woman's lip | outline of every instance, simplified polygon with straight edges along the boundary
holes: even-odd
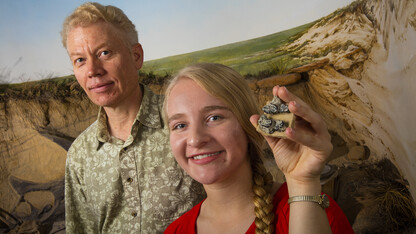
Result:
[[[198,154],[195,154],[188,157],[188,159],[192,161],[193,163],[198,164],[205,164],[215,160],[216,159],[220,156],[223,151],[218,151],[214,152]]]
[[[189,158],[193,158],[199,156],[214,154],[218,154],[222,151],[215,151],[211,152],[207,152],[194,154],[187,156]]]

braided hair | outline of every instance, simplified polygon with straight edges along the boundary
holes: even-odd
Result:
[[[167,122],[166,117],[166,102],[172,88],[179,79],[185,77],[193,80],[208,93],[226,103],[241,125],[247,135],[249,142],[248,151],[252,172],[253,185],[252,188],[254,195],[253,200],[255,207],[254,211],[256,216],[255,220],[256,228],[256,233],[274,233],[274,227],[273,196],[270,194],[273,183],[273,178],[270,173],[266,170],[262,160],[263,154],[262,146],[264,145],[264,139],[262,135],[258,133],[249,120],[251,115],[259,113],[259,107],[256,99],[246,81],[238,72],[231,68],[220,64],[210,63],[199,63],[187,67],[181,70],[170,82],[165,90],[165,97],[162,114],[165,122]]]

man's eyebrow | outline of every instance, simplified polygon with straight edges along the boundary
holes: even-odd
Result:
[[[77,57],[81,55],[82,53],[78,51],[74,52],[69,53],[70,58],[71,57],[75,57],[73,56]]]
[[[100,44],[94,48],[95,51],[100,49],[104,47],[108,47],[110,44],[108,42],[104,42]],[[69,53],[69,55],[70,57],[83,55],[84,53],[81,51],[75,51],[71,53]]]

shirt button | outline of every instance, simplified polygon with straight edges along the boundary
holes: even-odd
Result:
[[[137,217],[137,212],[133,212],[130,214],[134,217]]]
[[[128,179],[127,177],[127,182],[131,183],[133,180],[133,179],[129,177]]]

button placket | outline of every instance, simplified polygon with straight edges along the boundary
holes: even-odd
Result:
[[[138,185],[136,168],[136,164],[134,156],[134,152],[130,147],[124,146],[120,151],[119,157],[120,161],[121,176],[124,186],[125,198],[130,209],[130,214],[133,219],[140,216],[140,197],[138,193]],[[136,222],[138,221],[133,221]]]

